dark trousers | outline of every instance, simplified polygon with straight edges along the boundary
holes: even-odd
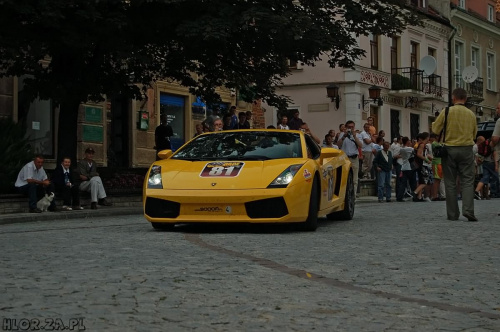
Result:
[[[80,204],[80,196],[79,187],[78,185],[74,185],[70,187],[66,185],[57,185],[56,187],[56,191],[61,194],[62,194],[63,200],[63,205],[70,206],[79,206]]]
[[[33,209],[37,208],[37,204],[38,200],[42,198],[45,194],[49,194],[54,191],[53,183],[48,186],[46,188],[45,186],[32,183],[29,183],[25,185],[17,188],[18,192],[28,197],[29,199],[29,209]],[[54,199],[51,203],[50,208],[55,208],[55,202]]]
[[[409,183],[411,189],[413,192],[416,188],[416,176],[415,171],[410,170],[406,170],[401,172],[401,178],[398,174],[397,182],[399,182],[398,191],[397,189],[396,196],[398,200],[403,200],[405,191]]]

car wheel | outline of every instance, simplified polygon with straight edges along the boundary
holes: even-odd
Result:
[[[302,228],[303,231],[314,231],[317,229],[318,209],[318,181],[316,177],[314,177],[311,191],[309,207],[307,220],[303,223]]]
[[[153,222],[151,223],[153,228],[158,231],[171,231],[174,229],[175,225],[176,224],[167,223],[163,223]]]
[[[328,220],[350,220],[353,218],[355,205],[355,192],[352,173],[350,173],[347,181],[345,198],[344,205],[344,210],[332,213],[327,215]]]

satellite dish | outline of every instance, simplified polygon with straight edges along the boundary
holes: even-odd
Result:
[[[420,60],[419,67],[420,69],[424,71],[424,73],[428,76],[432,75],[436,69],[437,65],[437,61],[436,60],[433,56],[429,55],[424,57]]]
[[[469,66],[465,68],[464,68],[462,72],[462,76],[463,80],[467,83],[471,83],[475,81],[478,77],[478,69],[474,66]]]

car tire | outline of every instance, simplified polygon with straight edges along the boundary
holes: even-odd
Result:
[[[314,177],[311,192],[308,213],[308,217],[306,221],[302,225],[301,230],[306,231],[316,231],[318,224],[317,218],[318,220],[318,182],[317,177]]]
[[[174,229],[175,225],[176,224],[166,223],[151,222],[153,228],[158,231],[171,231]]]
[[[352,220],[354,214],[355,202],[355,192],[352,173],[349,174],[346,186],[346,192],[345,196],[344,209],[341,211],[331,213],[327,215],[327,219],[332,220]]]

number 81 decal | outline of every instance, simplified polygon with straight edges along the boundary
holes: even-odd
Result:
[[[211,162],[206,164],[204,168],[200,174],[201,177],[236,177],[240,172],[244,165],[244,162]]]

